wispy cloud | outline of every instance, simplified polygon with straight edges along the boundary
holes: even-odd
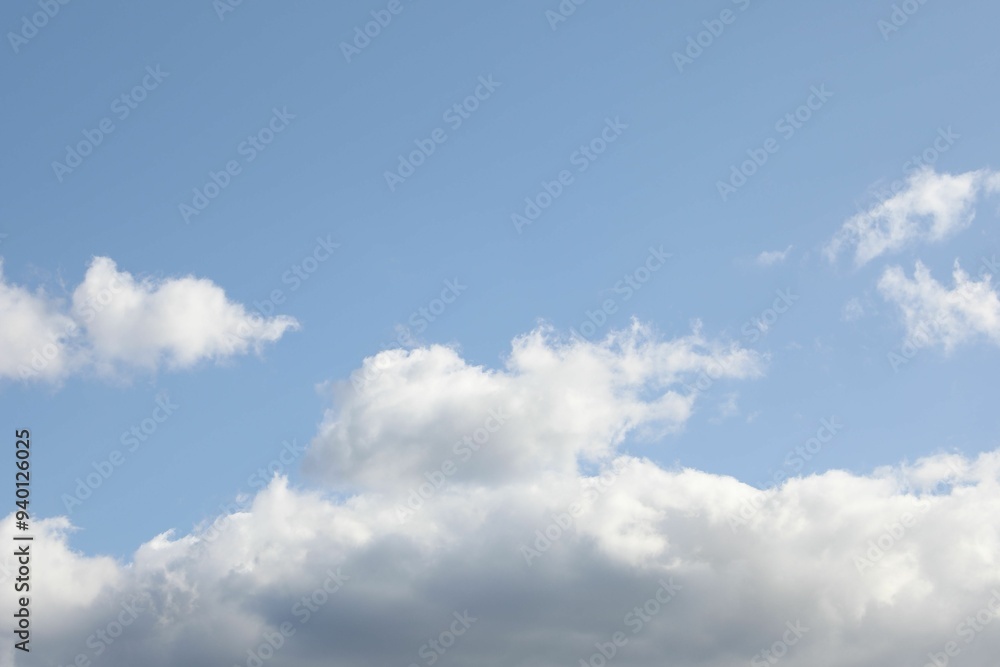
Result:
[[[794,247],[790,245],[783,250],[765,251],[761,252],[756,258],[757,265],[764,267],[770,266],[784,262],[790,252]]]
[[[898,307],[902,314],[907,333],[906,341],[916,347],[942,346],[948,352],[959,344],[976,339],[984,339],[1000,345],[1000,299],[989,275],[976,282],[962,269],[956,259],[953,272],[954,287],[950,289],[933,278],[929,269],[918,260],[916,264],[913,278],[908,278],[899,266],[886,268],[877,287],[884,298]]]
[[[894,196],[848,219],[823,250],[829,262],[835,261],[843,251],[853,252],[855,266],[861,266],[882,255],[896,252],[916,242],[934,243],[941,242],[969,226],[975,215],[975,204],[981,194],[996,192],[1000,187],[1000,173],[985,169],[954,175],[934,172],[930,167],[915,172],[909,177],[905,189]]]

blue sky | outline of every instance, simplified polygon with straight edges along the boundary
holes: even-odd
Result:
[[[887,358],[909,335],[899,304],[877,286],[890,265],[913,277],[918,259],[949,289],[955,260],[975,278],[1000,249],[996,231],[997,202],[986,185],[970,223],[932,243],[915,239],[858,267],[848,252],[830,260],[823,252],[847,220],[877,204],[876,190],[914,175],[912,157],[933,148],[932,172],[956,175],[992,169],[1000,138],[993,81],[1000,63],[994,34],[1000,8],[984,1],[926,2],[891,32],[892,2],[779,3],[748,0],[682,4],[585,2],[554,24],[557,2],[441,3],[401,0],[388,25],[348,59],[342,46],[390,3],[243,3],[220,15],[217,2],[67,4],[28,40],[7,44],[3,58],[4,196],[0,205],[4,281],[67,302],[95,257],[110,257],[121,271],[157,282],[191,275],[214,282],[231,302],[299,323],[254,353],[108,375],[86,370],[49,381],[2,380],[5,422],[34,433],[35,511],[40,517],[66,514],[62,497],[117,448],[122,433],[150,418],[163,392],[179,408],[72,514],[71,548],[127,559],[139,545],[169,528],[186,534],[240,493],[256,493],[249,476],[280,454],[284,440],[306,447],[335,403],[331,382],[345,381],[367,356],[399,345],[399,326],[409,324],[412,347],[452,344],[469,364],[501,368],[515,338],[545,323],[566,336],[611,298],[615,306],[592,340],[639,321],[667,340],[689,335],[696,319],[705,338],[743,346],[763,359],[759,378],[722,378],[700,394],[691,414],[675,432],[648,437],[630,431],[621,450],[669,468],[677,464],[766,488],[792,449],[815,435],[823,419],[838,418],[844,431],[799,471],[804,474],[840,469],[860,474],[945,451],[973,457],[996,448],[995,367],[1000,360],[994,337],[927,346],[896,369]],[[436,132],[444,139],[412,174],[390,189],[385,174]],[[52,166],[107,118],[114,129],[69,173]],[[512,219],[565,171],[571,180],[531,224],[518,229]],[[768,144],[773,150],[742,186],[722,197],[718,183]],[[638,290],[614,290],[648,260],[651,247],[671,254]],[[227,185],[195,216],[180,210],[232,163]],[[6,5],[1,24],[16,33],[39,6],[26,2]],[[457,282],[458,296],[419,332],[413,323]],[[794,298],[764,333],[753,326],[785,293]],[[295,487],[316,488],[299,459],[282,469]],[[677,58],[701,32],[706,47],[681,68]],[[578,151],[603,134],[615,139],[591,160]],[[481,96],[459,124],[450,109],[478,91]],[[814,107],[792,132],[781,120],[811,101]],[[278,132],[259,150],[244,142],[267,127]],[[143,84],[133,109],[114,102]],[[260,307],[278,289],[284,303]]]

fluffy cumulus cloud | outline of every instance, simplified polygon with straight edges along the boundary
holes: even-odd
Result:
[[[949,288],[935,280],[928,268],[918,261],[912,278],[907,277],[903,269],[897,266],[886,268],[878,284],[879,291],[886,300],[896,305],[901,311],[906,332],[906,342],[916,347],[942,346],[947,352],[962,343],[978,339],[1000,344],[1000,298],[992,283],[992,277],[987,273],[978,281],[971,278],[956,261],[953,272],[954,287]]]
[[[659,421],[675,429],[684,419],[671,388],[717,361],[750,374],[751,358],[695,335],[661,343],[633,330],[599,343],[560,341],[541,331],[518,340],[503,371],[472,367],[449,349],[428,348],[366,360],[364,385],[345,385],[340,409],[328,417],[313,445],[315,457],[358,487],[352,494],[295,488],[280,476],[236,511],[183,536],[165,532],[139,547],[128,563],[76,553],[67,546],[70,527],[62,517],[36,523],[32,591],[36,630],[29,664],[171,667],[225,665],[296,667],[391,665],[585,665],[729,667],[733,664],[807,666],[923,665],[948,650],[969,665],[989,664],[1000,650],[995,613],[1000,603],[1000,451],[969,459],[945,454],[864,474],[830,471],[760,490],[727,476],[661,465],[622,450],[622,432]],[[467,462],[454,455],[450,445],[461,430],[482,428],[500,400],[510,416]],[[14,558],[7,550],[0,559],[0,579],[16,576]],[[11,516],[0,522],[0,538],[10,544]],[[538,470],[522,475],[525,456],[538,462]],[[0,612],[11,618],[13,599],[4,595]],[[390,456],[378,457],[369,443],[387,448]],[[9,641],[0,664],[13,664]],[[393,414],[406,426],[389,426]]]
[[[139,370],[152,371],[162,367],[173,369],[189,367],[203,360],[216,360],[261,349],[263,344],[278,340],[285,332],[298,326],[295,320],[286,316],[264,318],[229,300],[222,289],[210,281],[189,276],[162,280],[138,279],[126,271],[120,271],[112,260],[99,256],[93,259],[81,283],[66,300],[11,284],[0,275],[0,311],[5,325],[0,333],[0,378],[57,381],[74,372],[93,372],[104,375],[119,375]]]
[[[913,173],[899,193],[848,219],[825,248],[826,257],[832,262],[844,251],[853,252],[855,265],[861,266],[884,254],[891,253],[918,242],[940,242],[969,227],[975,215],[975,206],[980,195],[996,192],[1000,187],[1000,174],[984,169],[955,175],[936,172],[929,167]]]
[[[635,323],[630,329],[614,332],[597,343],[579,339],[560,340],[552,330],[541,329],[517,339],[503,369],[497,371],[467,364],[454,349],[440,346],[411,350],[390,350],[371,358],[336,390],[337,406],[328,411],[307,462],[329,482],[340,485],[393,486],[400,480],[421,481],[426,471],[437,469],[450,457],[463,463],[453,476],[457,481],[492,482],[574,470],[579,461],[597,463],[610,457],[629,431],[652,437],[679,429],[691,414],[699,387],[720,378],[749,378],[761,374],[765,359],[749,349],[707,340],[696,327],[692,334],[668,341],[657,340],[647,329]]]
[[[0,363],[0,377],[19,377],[19,370],[30,369],[32,357],[45,361],[35,361],[40,371],[51,377],[61,376],[72,370],[75,361],[67,352],[67,343],[76,332],[76,322],[63,312],[59,302],[41,290],[34,292],[19,286],[9,284],[4,278],[0,262]]]
[[[536,484],[505,484],[478,490],[445,490],[429,498],[409,522],[399,523],[391,501],[375,492],[340,502],[290,488],[278,478],[243,512],[221,519],[216,526],[188,536],[161,535],[139,548],[128,567],[70,552],[62,523],[46,524],[35,544],[37,581],[34,602],[39,624],[34,655],[40,664],[68,664],[82,655],[106,665],[254,665],[263,656],[264,664],[285,666],[421,664],[530,665],[603,664],[598,653],[615,651],[614,664],[644,666],[668,656],[674,665],[705,667],[769,663],[768,655],[790,666],[923,664],[953,641],[967,664],[986,664],[1000,647],[1000,637],[990,625],[1000,604],[1000,543],[998,529],[1000,455],[990,454],[971,461],[944,456],[862,477],[840,472],[792,480],[765,493],[729,478],[691,470],[666,470],[642,459],[618,458],[602,476],[557,475]]]

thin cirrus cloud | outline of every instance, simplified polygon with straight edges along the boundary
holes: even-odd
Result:
[[[296,320],[287,316],[264,318],[227,298],[223,289],[206,279],[189,276],[157,280],[150,278],[141,279],[118,269],[114,261],[105,257],[95,257],[69,299],[55,297],[41,289],[33,291],[10,283],[0,274],[0,314],[5,322],[0,335],[0,378],[57,382],[74,373],[91,373],[103,376],[120,376],[139,371],[185,369],[205,360],[215,360],[260,351],[265,343],[276,341],[286,332],[299,328]]]
[[[848,219],[823,250],[828,260],[834,261],[844,252],[853,253],[855,266],[862,266],[882,255],[893,253],[918,242],[934,243],[942,241],[967,228],[975,217],[975,205],[981,195],[996,192],[1000,187],[1000,173],[985,169],[957,174],[937,173],[931,168],[924,168],[910,175],[903,190],[891,197]]]
[[[936,280],[926,266],[917,261],[912,279],[907,276],[901,267],[895,266],[886,269],[879,280],[878,288],[882,296],[901,311],[906,333],[906,342],[918,348],[940,346],[948,353],[961,343],[984,339],[1000,346],[1000,298],[992,283],[992,277],[986,273],[977,282],[962,269],[956,259],[953,272],[954,287],[949,288]]]
[[[787,666],[921,664],[951,641],[960,641],[963,662],[986,665],[1000,649],[1000,635],[961,625],[966,617],[1000,601],[999,451],[968,458],[942,454],[861,474],[837,470],[796,478],[762,490],[727,476],[663,465],[623,452],[622,431],[656,417],[675,425],[684,415],[657,400],[716,360],[752,374],[751,358],[693,335],[662,342],[633,329],[598,343],[561,341],[542,331],[520,338],[504,369],[484,370],[438,348],[420,348],[364,363],[336,400],[347,404],[326,419],[309,452],[329,461],[355,484],[351,496],[338,495],[340,476],[314,490],[296,489],[279,476],[234,512],[183,535],[163,532],[139,547],[128,562],[74,552],[69,545],[70,524],[62,516],[36,522],[35,565],[47,574],[34,583],[33,604],[47,631],[34,656],[39,664],[72,664],[80,655],[110,667],[236,664],[287,667],[387,664],[554,665],[603,664],[600,652],[615,650],[614,665],[640,667],[667,656],[678,667],[728,667],[733,664],[769,664],[779,649]],[[461,429],[443,430],[438,417],[462,409],[475,417],[459,426],[476,430],[499,399],[511,402],[509,418],[469,461],[459,461],[450,446]],[[817,423],[826,440],[849,438],[850,429],[834,417]],[[401,463],[370,458],[365,438],[377,438]],[[525,457],[547,463],[534,475],[513,474]],[[432,482],[447,457],[458,467],[445,485]],[[16,559],[9,551],[0,557],[0,577],[11,577]],[[597,469],[565,456],[564,452],[598,454]],[[403,419],[414,433],[386,432],[387,420]],[[431,458],[405,458],[420,442],[435,452]],[[600,397],[612,399],[608,414],[592,414]],[[14,521],[0,522],[0,539],[10,539]],[[5,596],[0,611],[11,615],[15,601]],[[574,428],[590,437],[572,445]]]

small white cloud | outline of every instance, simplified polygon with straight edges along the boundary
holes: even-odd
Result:
[[[980,194],[996,192],[1000,187],[1000,174],[986,169],[954,175],[936,173],[932,168],[925,168],[912,174],[901,192],[848,219],[824,249],[827,259],[832,262],[845,250],[853,250],[855,265],[860,266],[883,254],[895,252],[915,242],[933,243],[943,241],[969,226],[975,215],[975,204]]]
[[[765,267],[770,266],[784,262],[794,246],[790,245],[784,250],[764,251],[759,254],[756,259],[757,265]]]
[[[899,266],[886,268],[877,286],[885,299],[899,307],[907,331],[906,341],[916,347],[943,346],[947,352],[959,344],[976,339],[986,339],[1000,346],[1000,299],[992,284],[991,276],[987,274],[979,281],[972,280],[956,260],[953,273],[954,287],[949,289],[934,279],[927,267],[917,261],[913,279],[908,278]]]
[[[724,418],[728,418],[739,414],[739,393],[734,392],[727,395],[726,400],[720,405],[720,415]]]
[[[723,401],[718,404],[717,409],[717,415],[709,420],[713,423],[718,423],[739,415],[740,414],[739,401],[739,395],[736,391],[726,395]]]
[[[287,316],[265,318],[226,298],[225,291],[210,281],[189,276],[162,280],[138,280],[127,272],[119,271],[112,260],[96,256],[68,303],[39,290],[35,292],[7,283],[0,272],[0,316],[4,324],[0,332],[0,377],[57,381],[73,373],[89,371],[104,374],[123,375],[137,370],[154,371],[162,366],[171,369],[186,368],[204,360],[216,360],[260,350],[265,343],[276,341],[287,331],[296,329],[299,323]]]
[[[171,368],[185,368],[207,359],[214,360],[260,350],[265,343],[276,341],[288,330],[298,328],[295,320],[287,316],[278,316],[268,319],[253,315],[241,304],[228,300],[223,290],[211,281],[190,276],[159,281],[149,279],[138,281],[129,273],[119,271],[111,259],[98,257],[94,259],[83,281],[73,293],[73,315],[82,325],[89,339],[95,363],[112,368],[121,366],[154,369],[161,365]]]
[[[852,322],[857,320],[864,316],[865,312],[864,306],[859,298],[853,297],[843,306],[842,313],[842,319],[848,322]]]

